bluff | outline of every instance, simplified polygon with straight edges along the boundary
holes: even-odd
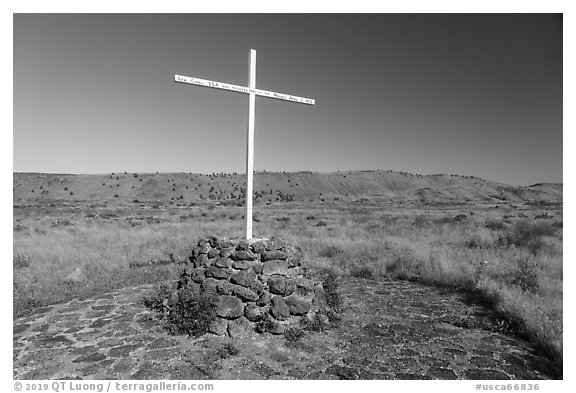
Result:
[[[435,175],[424,175],[387,171],[347,171],[332,173],[295,172],[291,173],[257,172],[254,176],[254,204],[292,202],[324,202],[369,200],[378,202],[467,203],[561,203],[563,196],[563,184],[540,183],[528,186],[511,186],[474,177],[441,174]],[[245,175],[234,173],[197,174],[191,173],[123,173],[97,175],[13,173],[13,196],[15,201],[53,200],[120,201],[167,201],[175,203],[193,203],[216,202],[224,204],[242,204],[245,187]]]

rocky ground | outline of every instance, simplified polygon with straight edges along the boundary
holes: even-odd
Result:
[[[462,295],[409,282],[390,280],[377,281],[352,278],[341,282],[340,287],[345,304],[340,325],[326,332],[308,332],[298,340],[287,340],[284,336],[249,334],[233,338],[209,334],[197,339],[181,336],[171,336],[163,330],[154,314],[143,306],[142,298],[152,287],[146,286],[126,289],[83,301],[76,300],[36,310],[35,314],[13,321],[14,379],[170,379],[187,380],[210,379],[550,379],[561,378],[550,361],[534,352],[528,343],[499,331],[497,323],[490,312],[479,306],[467,304]]]

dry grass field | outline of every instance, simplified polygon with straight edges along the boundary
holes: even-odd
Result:
[[[395,201],[383,201],[376,198],[336,200],[332,193],[330,200],[272,201],[257,201],[255,208],[254,237],[281,237],[301,247],[311,276],[331,270],[341,277],[360,277],[376,280],[383,277],[414,281],[468,293],[472,301],[486,304],[498,313],[502,329],[526,338],[558,364],[562,363],[563,218],[561,202],[541,203],[474,201],[463,204]],[[156,283],[177,278],[180,262],[185,261],[196,239],[210,235],[237,237],[242,234],[243,208],[234,204],[218,204],[208,200],[197,203],[151,202],[135,202],[129,197],[104,200],[44,199],[23,198],[19,195],[14,204],[13,274],[14,318],[26,315],[41,306],[108,292],[114,289],[145,283]]]

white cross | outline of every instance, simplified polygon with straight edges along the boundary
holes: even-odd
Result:
[[[184,83],[232,91],[242,93],[249,94],[249,112],[248,121],[247,144],[246,170],[247,174],[246,191],[245,218],[245,227],[246,239],[252,239],[252,208],[253,186],[253,166],[254,144],[255,101],[255,95],[311,105],[315,105],[315,100],[291,95],[256,89],[256,50],[251,48],[249,58],[249,85],[248,87],[185,76],[175,75],[175,82]]]

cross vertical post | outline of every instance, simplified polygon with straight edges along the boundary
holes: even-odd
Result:
[[[245,199],[245,229],[246,239],[252,239],[252,221],[253,175],[254,141],[255,106],[255,95],[254,90],[256,87],[256,50],[252,49],[251,48],[249,58],[249,88],[253,90],[249,93],[248,127],[247,134],[247,142],[246,171],[247,175]]]

